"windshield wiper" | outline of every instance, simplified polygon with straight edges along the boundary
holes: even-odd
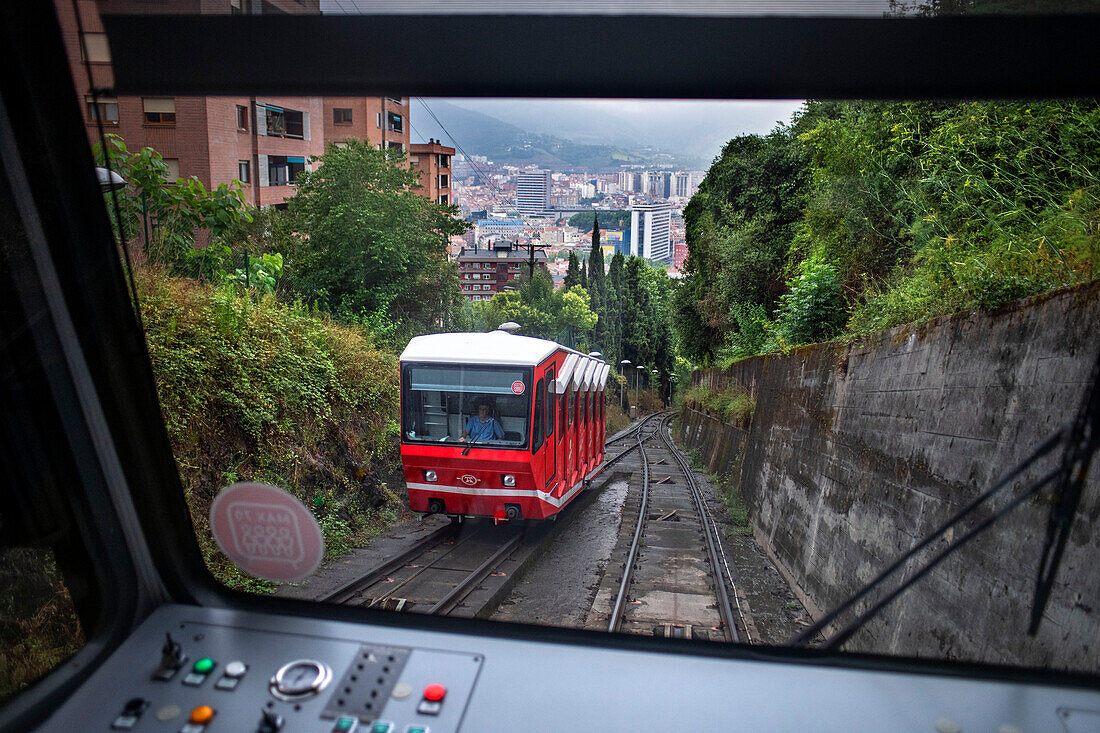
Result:
[[[473,446],[474,442],[476,442],[471,435],[471,439],[467,441],[467,444],[461,452],[461,456],[466,456],[469,452]]]
[[[1048,517],[1047,532],[1042,552],[1028,631],[1028,635],[1035,636],[1042,619],[1082,493],[1089,466],[1093,455],[1100,443],[1100,356],[1093,368],[1091,394],[1081,408],[1067,438],[1058,482],[1051,497],[1052,503]]]
[[[1039,459],[1064,443],[1066,448],[1061,463],[936,555],[908,579],[842,629],[824,641],[820,647],[827,649],[837,648],[904,591],[926,575],[943,560],[1050,483],[1057,482],[1051,497],[1053,501],[1028,634],[1033,635],[1037,631],[1061,557],[1093,453],[1100,444],[1100,353],[1092,371],[1091,390],[1086,395],[1076,420],[1060,429],[1044,441],[1023,461],[987,491],[972,501],[932,533],[892,563],[871,581],[832,611],[785,643],[789,646],[804,645],[813,640],[841,614],[866,596],[916,554],[946,534],[948,530],[1002,490]]]

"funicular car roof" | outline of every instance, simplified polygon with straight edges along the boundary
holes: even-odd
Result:
[[[498,330],[487,333],[448,333],[419,336],[411,339],[399,358],[403,362],[431,362],[461,364],[496,364],[508,366],[537,366],[560,349],[575,354],[580,353],[552,341],[513,334]]]

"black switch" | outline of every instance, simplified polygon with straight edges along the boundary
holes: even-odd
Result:
[[[160,665],[153,675],[153,680],[164,681],[170,681],[187,660],[187,656],[183,654],[181,645],[171,638],[170,633],[166,633],[166,641],[161,651]]]
[[[262,710],[262,717],[256,733],[276,733],[281,730],[285,722],[282,716],[267,710]]]
[[[163,669],[179,669],[182,665],[185,658],[182,652],[182,648],[180,644],[171,638],[170,633],[166,633],[166,641],[161,651],[161,656],[160,667]]]

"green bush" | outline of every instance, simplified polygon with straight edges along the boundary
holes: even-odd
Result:
[[[278,485],[313,507],[324,532],[329,554],[346,550],[375,529],[381,509],[397,500],[382,484],[380,477],[392,469],[397,457],[398,376],[396,358],[373,347],[369,336],[356,328],[343,326],[299,303],[283,304],[269,294],[255,300],[229,283],[218,288],[186,279],[167,277],[157,271],[143,268],[136,273],[147,342],[162,410],[199,541],[212,572],[230,586],[267,591],[271,585],[248,579],[219,554],[211,541],[207,517],[211,501],[222,488],[236,480],[256,480]]]
[[[789,283],[790,293],[781,296],[775,329],[776,335],[785,342],[791,344],[815,343],[835,337],[840,331],[847,316],[838,270],[832,265],[806,261],[799,276]]]

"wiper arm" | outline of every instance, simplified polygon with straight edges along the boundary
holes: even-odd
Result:
[[[471,435],[471,439],[467,441],[467,444],[461,452],[461,456],[466,456],[469,452],[473,446],[474,442],[476,442]]]
[[[786,642],[788,646],[804,645],[812,640],[844,612],[865,597],[916,554],[946,534],[948,530],[1006,487],[1020,474],[1040,458],[1050,452],[1062,442],[1066,429],[1061,429],[1047,439],[1026,459],[987,491],[973,500],[942,525],[898,558],[852,596],[812,625]],[[999,518],[1055,478],[1058,472],[1052,472],[1006,506],[988,518],[949,546],[900,586],[842,630],[824,642],[823,648],[836,648],[902,592],[930,571],[933,567]]]
[[[811,626],[785,643],[789,646],[807,644],[841,614],[867,595],[916,554],[944,535],[950,528],[1006,487],[1016,477],[1063,442],[1067,443],[1065,456],[1062,463],[1012,499],[1009,503],[977,525],[934,557],[910,578],[823,643],[823,649],[837,648],[901,593],[930,572],[940,562],[1053,481],[1063,478],[1054,494],[1055,502],[1048,525],[1048,535],[1036,590],[1036,596],[1029,633],[1034,634],[1050,591],[1092,454],[1100,441],[1100,354],[1093,370],[1092,390],[1085,401],[1076,421],[1065,426],[1043,442],[1021,463],[983,494],[972,501],[932,533],[900,557],[851,597]],[[1076,487],[1065,487],[1071,476]]]
[[[1036,635],[1044,613],[1081,496],[1092,456],[1100,444],[1100,354],[1093,369],[1091,394],[1083,404],[1069,432],[1057,483],[1052,495],[1052,505],[1048,516],[1047,531],[1042,552],[1028,631],[1031,636]]]

